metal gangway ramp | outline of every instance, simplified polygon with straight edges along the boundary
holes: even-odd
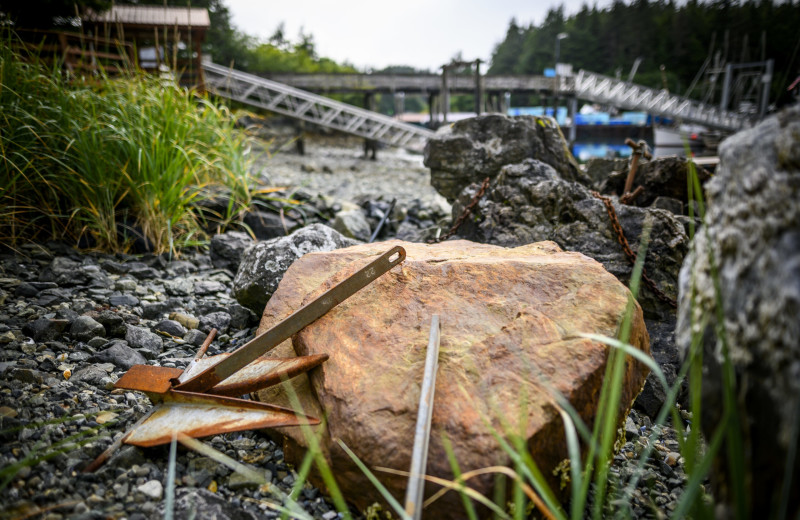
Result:
[[[751,125],[750,119],[743,115],[670,93],[665,90],[659,90],[650,88],[580,69],[574,79],[573,93],[578,98],[597,103],[612,105],[622,109],[645,111],[652,115],[661,116],[689,123],[695,123],[727,131],[737,131]]]
[[[422,152],[428,139],[434,135],[433,131],[397,121],[387,116],[337,101],[260,77],[208,62],[203,62],[206,88],[219,96],[261,108],[273,112],[358,136],[417,152]]]

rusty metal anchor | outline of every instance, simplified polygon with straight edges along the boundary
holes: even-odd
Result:
[[[407,255],[402,247],[395,246],[274,326],[233,352],[207,357],[202,357],[217,331],[212,330],[198,354],[185,370],[147,365],[135,365],[118,380],[114,387],[145,392],[154,404],[154,408],[84,470],[92,471],[98,467],[123,443],[146,447],[168,443],[179,433],[192,437],[200,437],[249,429],[319,423],[318,419],[298,414],[291,410],[270,404],[243,399],[236,397],[268,387],[316,367],[328,358],[327,354],[281,359],[259,357],[315,321],[343,301],[403,261]]]

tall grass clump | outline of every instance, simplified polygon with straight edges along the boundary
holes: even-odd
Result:
[[[245,135],[235,130],[230,111],[215,106],[212,102],[165,79],[134,74],[118,79],[103,78],[98,82],[68,81],[57,67],[47,67],[34,56],[21,56],[11,48],[12,37],[6,35],[0,47],[0,238],[13,244],[24,239],[56,238],[107,251],[125,251],[137,239],[155,253],[171,252],[204,239],[203,224],[196,208],[200,200],[223,190],[231,200],[226,213],[213,216],[223,222],[234,217],[250,199],[249,157]]]

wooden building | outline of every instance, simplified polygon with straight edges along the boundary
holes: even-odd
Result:
[[[201,47],[211,23],[206,8],[170,7],[151,5],[114,5],[110,10],[100,13],[90,13],[82,19],[84,33],[109,40],[118,40],[132,45],[135,65],[142,70],[155,73],[174,73],[181,85],[204,89]]]

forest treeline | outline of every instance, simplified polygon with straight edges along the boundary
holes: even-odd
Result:
[[[787,86],[798,75],[800,67],[800,6],[796,0],[777,3],[772,0],[738,2],[727,0],[703,2],[692,0],[687,2],[636,0],[628,3],[618,0],[605,9],[584,4],[578,13],[566,16],[563,6],[551,8],[540,25],[521,25],[512,18],[505,36],[493,52],[489,74],[541,74],[545,68],[554,66],[557,38],[561,33],[559,62],[571,63],[576,70],[582,68],[611,76],[619,75],[626,79],[637,57],[642,59],[634,82],[684,94],[709,54],[719,53],[720,60],[735,63],[758,61],[768,57],[776,60],[770,99],[788,103]]]

